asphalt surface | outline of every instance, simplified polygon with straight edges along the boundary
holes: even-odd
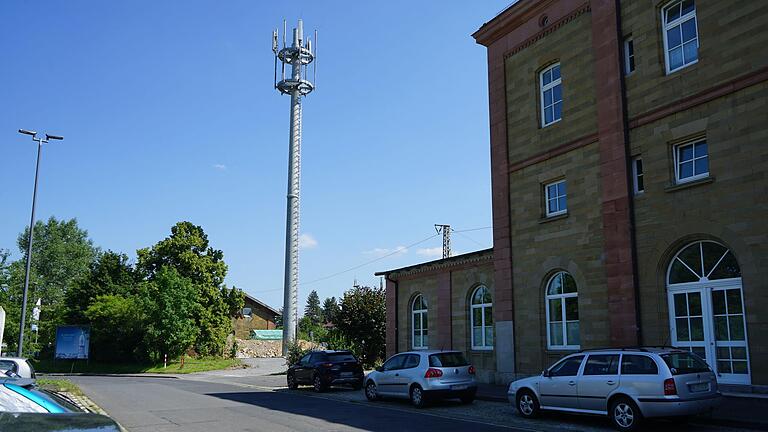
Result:
[[[603,432],[613,430],[605,418],[551,413],[536,420],[522,419],[507,403],[476,401],[470,405],[463,405],[456,401],[441,401],[421,410],[411,407],[406,401],[392,400],[370,402],[365,399],[363,392],[346,389],[334,389],[318,395],[306,387],[292,391],[285,388],[285,375],[272,374],[262,375],[267,369],[249,368],[168,377],[132,376],[73,376],[68,378],[79,385],[88,396],[130,432],[167,431],[466,431],[488,431]],[[649,422],[643,430],[662,431],[736,431],[743,430],[699,423],[683,425],[662,421]]]
[[[417,413],[411,413],[384,407],[367,406],[296,393],[278,392],[264,389],[246,388],[230,384],[169,378],[76,376],[69,378],[80,386],[84,392],[130,432],[161,431],[391,431],[465,431],[480,428],[485,431],[510,431],[508,428]]]

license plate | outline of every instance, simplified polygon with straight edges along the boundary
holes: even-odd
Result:
[[[341,376],[344,377],[352,377],[353,375],[353,373],[351,372],[341,372]]]
[[[464,390],[468,388],[468,386],[466,385],[455,385],[450,387],[452,388],[450,389],[455,390]]]
[[[704,392],[709,390],[709,384],[707,383],[699,383],[697,384],[693,384],[689,386],[690,391],[693,392]]]

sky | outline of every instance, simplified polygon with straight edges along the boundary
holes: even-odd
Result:
[[[0,2],[0,248],[10,249],[18,260],[16,238],[29,222],[37,145],[28,137],[17,133],[19,127],[65,137],[43,147],[36,219],[75,218],[98,247],[125,253],[135,261],[136,249],[151,246],[169,235],[175,222],[187,220],[203,227],[212,246],[223,251],[229,271],[226,281],[276,308],[282,307],[289,117],[289,99],[273,89],[274,57],[271,51],[271,32],[287,18],[289,31],[301,17],[307,33],[317,28],[317,89],[304,100],[301,193],[300,311],[311,289],[323,298],[340,295],[354,284],[379,285],[374,273],[440,258],[441,242],[433,224],[450,224],[456,231],[451,238],[454,255],[492,246],[486,51],[470,35],[511,1],[397,1],[375,2],[310,1],[280,2],[248,1],[29,1],[15,0]]]

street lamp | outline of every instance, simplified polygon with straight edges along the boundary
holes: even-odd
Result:
[[[19,129],[19,133],[31,136],[33,140],[38,143],[38,147],[32,205],[31,220],[29,227],[28,246],[27,250],[25,282],[23,291],[19,339],[17,354],[18,357],[22,357],[24,332],[25,327],[26,311],[27,296],[29,284],[32,252],[33,234],[35,219],[36,198],[38,181],[38,177],[41,154],[42,144],[47,143],[51,140],[62,140],[64,137],[53,135],[45,134],[45,138],[37,138],[37,132],[23,129]]]

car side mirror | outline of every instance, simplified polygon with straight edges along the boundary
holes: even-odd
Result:
[[[378,366],[375,370],[378,372],[383,372],[384,370],[384,369],[381,365],[379,368]]]
[[[550,373],[549,370],[546,369],[542,371],[542,376],[545,377],[550,377]]]

